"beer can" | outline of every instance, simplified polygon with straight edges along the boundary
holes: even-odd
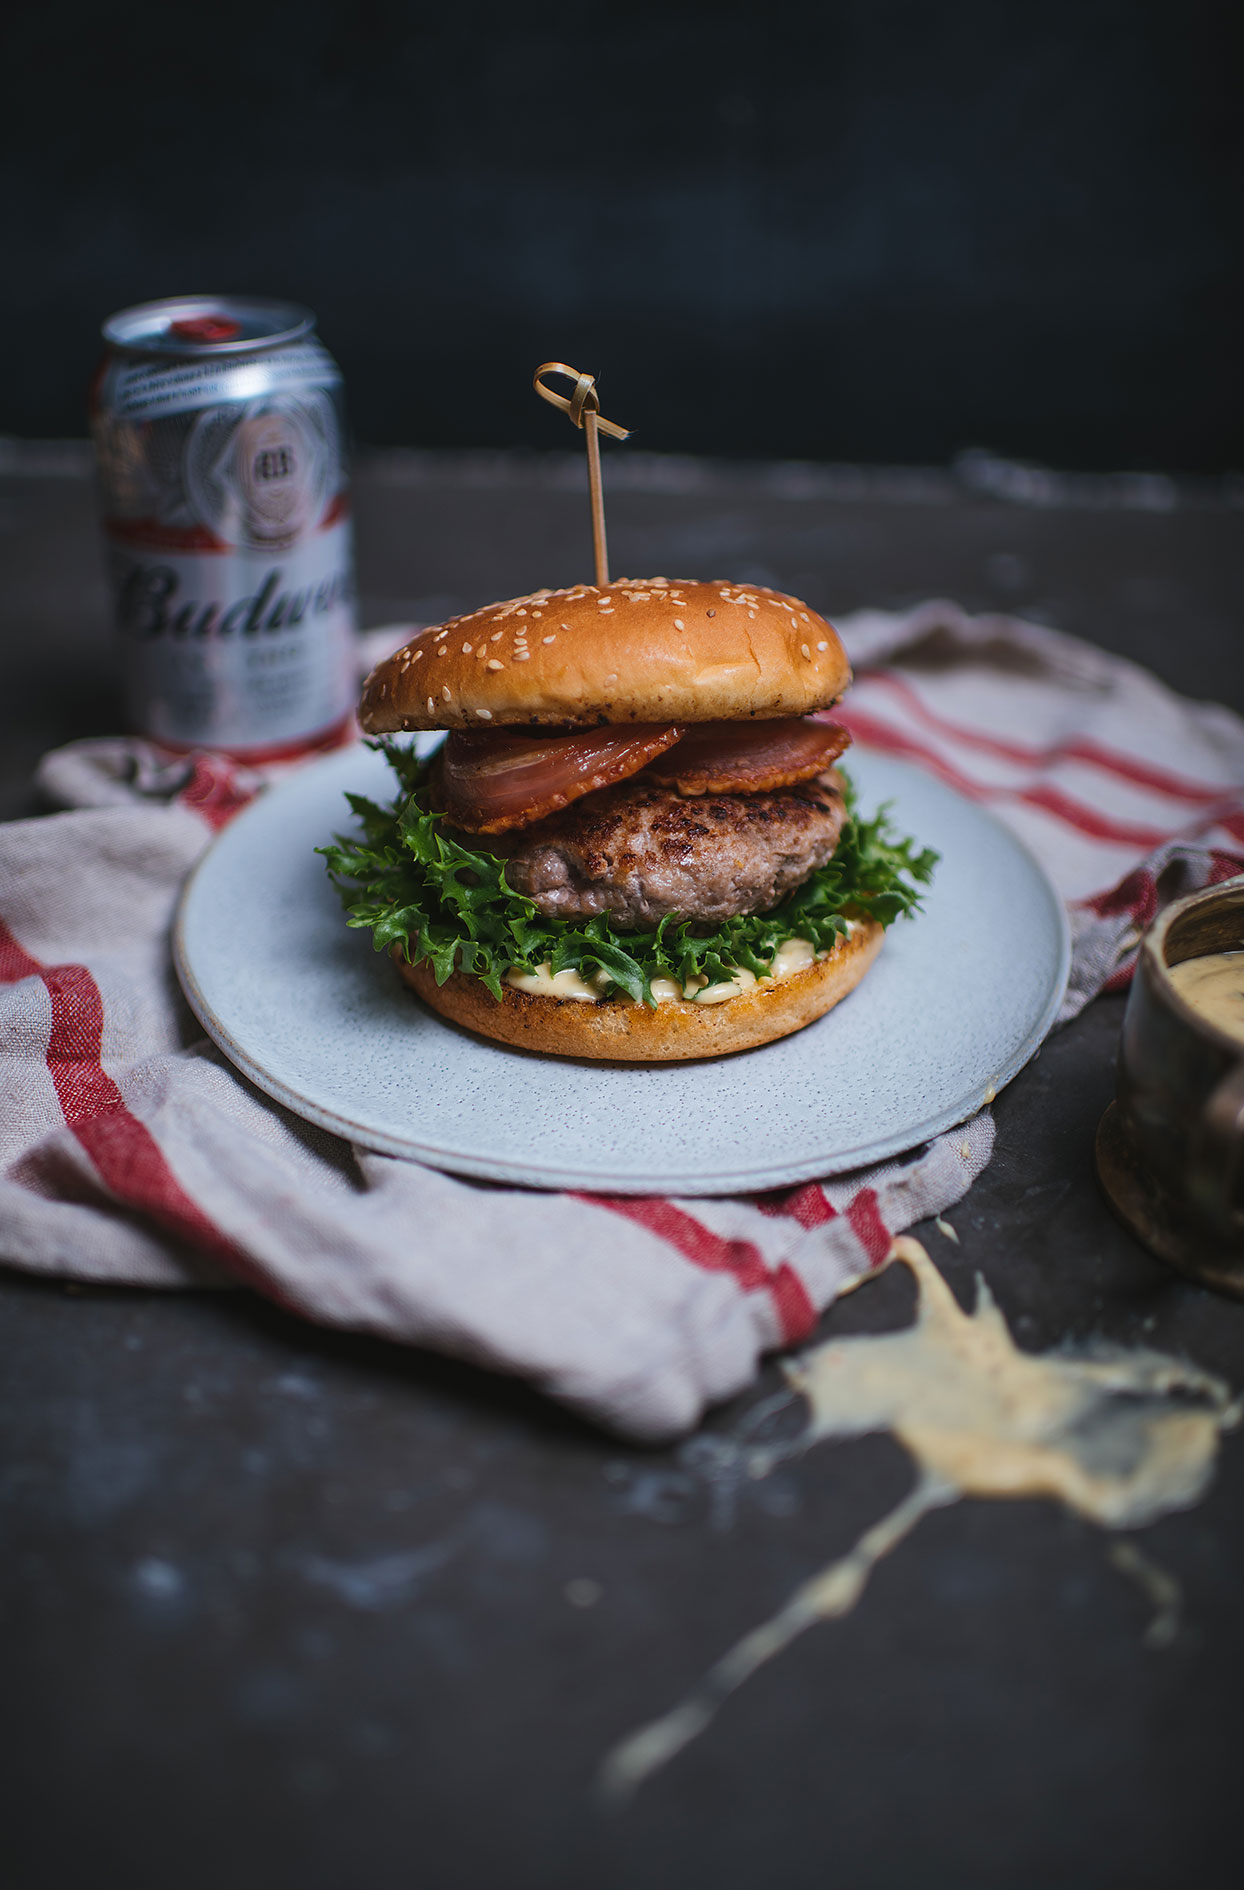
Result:
[[[260,763],[331,745],[346,734],[357,692],[355,595],[341,374],[314,331],[314,316],[297,305],[243,297],[194,296],[159,300],[121,311],[103,325],[106,352],[92,390],[91,410],[129,726],[172,749],[208,748]]]

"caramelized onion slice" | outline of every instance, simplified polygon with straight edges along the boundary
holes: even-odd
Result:
[[[838,724],[801,718],[784,718],[743,722],[714,722],[690,725],[676,745],[649,765],[648,777],[688,795],[725,792],[761,792],[795,784],[813,778],[828,768],[850,743],[849,733]]]
[[[498,833],[557,812],[582,795],[629,777],[677,742],[683,731],[678,725],[635,724],[559,733],[527,729],[451,732],[434,764],[432,781],[444,813],[455,826],[477,833]]]

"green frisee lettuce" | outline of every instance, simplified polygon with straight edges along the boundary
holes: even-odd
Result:
[[[359,795],[346,796],[362,830],[320,850],[343,899],[349,926],[371,929],[377,951],[400,946],[408,962],[427,962],[442,985],[455,970],[479,977],[499,1002],[505,975],[512,967],[531,972],[547,961],[554,974],[570,967],[589,981],[601,973],[605,997],[619,992],[653,1007],[652,979],[728,981],[740,966],[763,977],[781,943],[792,937],[807,938],[816,951],[831,949],[853,918],[864,914],[886,925],[920,907],[920,887],[930,881],[938,854],[892,832],[886,806],[869,820],[859,816],[850,782],[845,783],[849,817],[832,859],[768,912],[729,919],[711,929],[666,917],[653,931],[617,931],[603,915],[582,922],[543,917],[533,902],[507,885],[504,860],[468,846],[427,803],[426,768],[410,748],[379,742],[401,783],[393,805],[383,807]]]

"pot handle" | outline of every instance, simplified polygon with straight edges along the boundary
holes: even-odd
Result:
[[[1244,1230],[1244,1212],[1239,1204],[1239,1177],[1244,1164],[1244,1061],[1229,1071],[1210,1095],[1191,1141],[1191,1192],[1200,1209],[1221,1228],[1238,1237]]]

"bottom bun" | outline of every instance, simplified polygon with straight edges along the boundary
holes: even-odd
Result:
[[[456,972],[440,987],[427,964],[407,964],[396,946],[393,954],[400,975],[435,1012],[484,1036],[537,1053],[599,1060],[645,1062],[715,1057],[752,1048],[796,1032],[826,1013],[859,983],[880,950],[884,931],[876,921],[863,920],[824,958],[778,983],[762,983],[732,999],[708,1006],[685,1000],[662,1001],[655,1010],[620,998],[594,1002],[532,995],[507,985],[499,1003],[478,978]]]

